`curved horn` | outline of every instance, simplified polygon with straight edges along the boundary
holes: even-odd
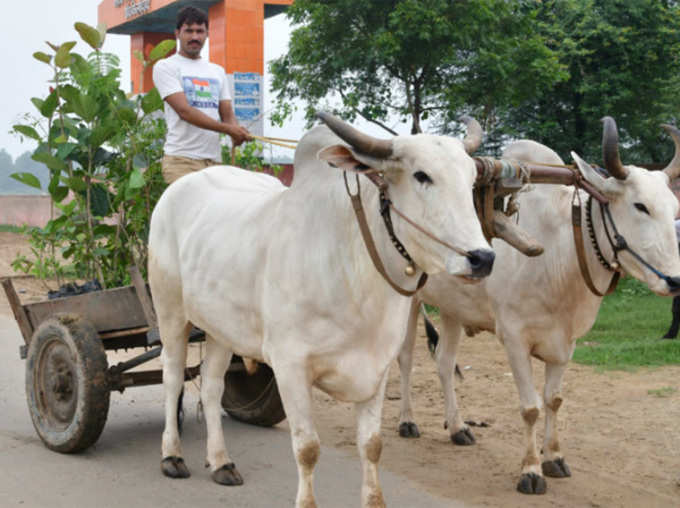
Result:
[[[603,157],[605,167],[611,175],[620,180],[625,180],[628,175],[628,171],[621,162],[618,150],[618,133],[616,124],[613,118],[609,116],[602,117],[603,127],[603,139],[602,143]]]
[[[670,181],[680,176],[680,131],[674,126],[666,124],[660,125],[665,129],[672,138],[675,144],[675,153],[673,158],[666,168],[663,170],[668,176]]]
[[[472,117],[465,115],[460,118],[460,121],[466,125],[467,131],[465,138],[463,140],[464,147],[467,153],[470,154],[474,153],[481,145],[484,133],[480,124]]]
[[[318,112],[317,117],[322,121],[338,136],[354,148],[360,153],[378,158],[388,158],[392,153],[392,141],[383,139],[374,138],[361,132],[335,116],[325,112]]]

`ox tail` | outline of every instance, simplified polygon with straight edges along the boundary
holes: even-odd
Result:
[[[434,359],[439,340],[439,334],[434,326],[428,317],[424,304],[421,304],[420,311],[423,317],[426,331],[428,348],[433,359]],[[455,366],[455,375],[461,380],[465,379],[457,363]]]

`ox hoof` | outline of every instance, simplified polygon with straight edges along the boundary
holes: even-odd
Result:
[[[544,461],[542,464],[542,471],[544,475],[549,477],[556,478],[562,478],[571,476],[571,472],[569,467],[566,463],[563,458],[559,458],[552,461]]]
[[[451,435],[451,440],[454,444],[463,446],[467,446],[475,444],[476,442],[475,438],[469,428],[464,428],[455,433]]]
[[[545,494],[547,487],[546,482],[543,476],[540,476],[534,473],[522,474],[520,480],[517,486],[517,490],[524,494],[534,494],[536,495]]]
[[[399,436],[406,438],[416,438],[420,437],[419,429],[415,423],[411,422],[402,422],[399,426]]]
[[[233,462],[224,465],[212,473],[212,479],[217,483],[222,485],[233,486],[243,485],[243,479],[240,474],[236,468]]]
[[[161,462],[161,470],[164,475],[171,478],[186,478],[190,477],[190,473],[182,458],[174,456],[164,458]]]

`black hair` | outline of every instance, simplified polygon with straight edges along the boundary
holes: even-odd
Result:
[[[177,31],[181,29],[182,25],[203,24],[208,28],[208,16],[204,10],[191,6],[186,6],[178,11],[176,22]]]

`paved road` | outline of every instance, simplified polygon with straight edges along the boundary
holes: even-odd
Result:
[[[127,507],[285,507],[294,505],[297,477],[287,428],[262,429],[237,423],[227,416],[223,418],[226,440],[231,454],[245,480],[245,486],[233,488],[219,486],[212,482],[208,471],[204,469],[205,425],[196,419],[196,398],[189,397],[183,442],[186,461],[192,472],[192,477],[186,480],[164,479],[159,470],[161,433],[163,424],[162,405],[162,388],[158,386],[133,388],[123,394],[113,393],[107,424],[98,442],[83,454],[64,455],[49,451],[38,438],[32,426],[24,398],[24,361],[19,359],[20,334],[13,319],[0,313],[0,505],[4,508],[16,507]],[[346,456],[331,448],[323,447],[314,479],[319,506],[341,508],[359,506],[360,470],[358,459]],[[392,507],[451,508],[463,506],[449,500],[440,499],[420,490],[407,479],[382,470],[381,479],[387,504]]]

